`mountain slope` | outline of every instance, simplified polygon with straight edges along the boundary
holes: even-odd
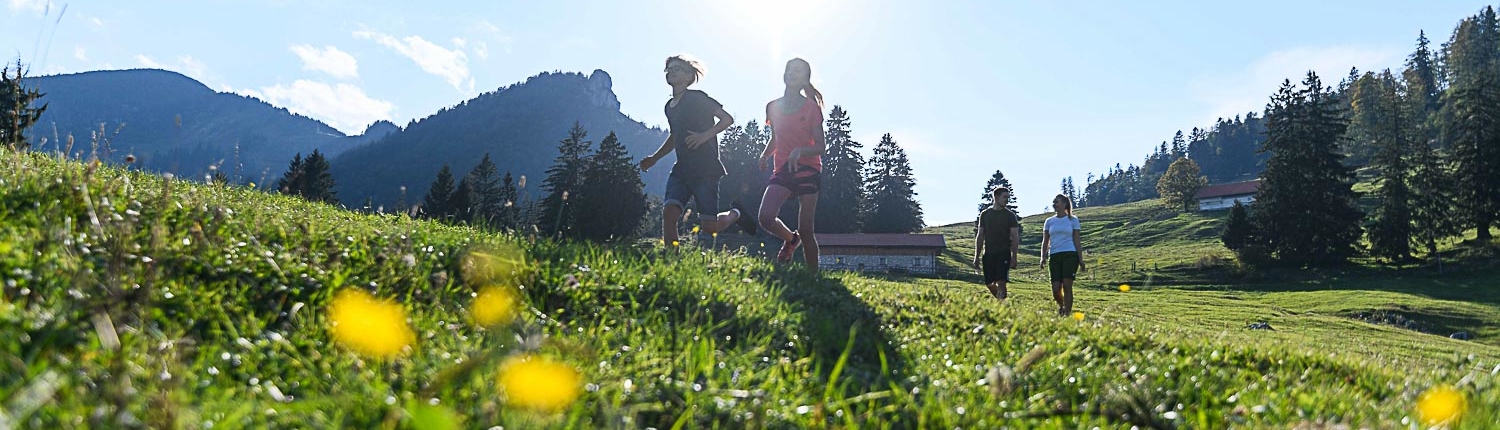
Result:
[[[576,122],[589,131],[588,138],[597,143],[613,130],[634,158],[640,158],[655,150],[667,136],[664,130],[651,128],[622,114],[608,73],[598,70],[587,76],[577,73],[543,73],[518,84],[487,93],[440,111],[378,141],[347,152],[331,161],[340,199],[349,205],[362,204],[369,198],[376,204],[390,206],[399,202],[401,186],[406,188],[405,203],[419,202],[443,164],[448,164],[457,178],[467,174],[487,152],[501,172],[530,178],[525,193],[538,200],[544,193],[537,188],[557,154],[557,143]],[[644,175],[648,193],[660,194],[672,162],[671,158]]]
[[[49,106],[31,133],[35,149],[46,151],[67,150],[67,136],[73,136],[72,154],[93,155],[97,141],[100,158],[116,162],[133,154],[143,168],[195,177],[207,171],[210,165],[217,165],[232,176],[238,171],[240,183],[278,176],[295,153],[309,154],[314,149],[333,155],[395,130],[393,123],[371,125],[374,133],[349,137],[321,122],[243,95],[217,92],[197,81],[174,72],[151,69],[100,71],[29,78],[26,82],[45,94],[40,101]],[[49,139],[44,145],[39,138]]]

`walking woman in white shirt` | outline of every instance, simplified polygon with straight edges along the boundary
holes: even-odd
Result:
[[[1060,316],[1072,315],[1073,295],[1073,285],[1077,271],[1087,269],[1081,257],[1083,251],[1080,240],[1080,223],[1077,217],[1072,214],[1073,205],[1068,197],[1060,194],[1053,199],[1053,207],[1056,214],[1045,221],[1041,249],[1041,264],[1048,267],[1050,273],[1054,300],[1058,303]]]

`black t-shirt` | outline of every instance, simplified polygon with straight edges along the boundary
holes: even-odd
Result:
[[[978,224],[982,231],[985,248],[985,254],[998,253],[1002,255],[1009,256],[1011,240],[1011,228],[1019,228],[1019,219],[1013,212],[1006,208],[998,208],[992,207],[984,210],[979,217]]]
[[[717,137],[714,137],[695,148],[689,148],[686,144],[686,138],[690,133],[704,132],[712,128],[716,123],[715,113],[723,106],[702,91],[688,90],[682,96],[676,106],[672,106],[670,99],[666,104],[665,111],[673,138],[672,145],[677,154],[677,160],[670,174],[677,176],[700,178],[707,177],[715,178],[724,176],[727,172],[720,159]]]

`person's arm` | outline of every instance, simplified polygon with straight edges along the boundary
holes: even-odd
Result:
[[[973,260],[973,264],[976,268],[980,267],[981,257],[984,251],[983,228],[983,223],[981,222],[976,224],[975,251]]]
[[[789,163],[795,163],[803,157],[810,156],[818,156],[826,153],[826,137],[823,120],[819,114],[817,123],[818,125],[814,135],[815,146],[811,147],[807,147],[797,148],[792,150],[789,159]],[[789,168],[795,171],[795,167],[789,164]]]
[[[1081,244],[1081,233],[1079,229],[1075,228],[1072,232],[1072,237],[1074,245],[1079,256],[1079,270],[1087,270],[1084,260],[1083,248]]]
[[[768,139],[767,144],[759,158],[760,166],[760,170],[766,170],[773,152],[773,148],[771,143],[774,139]],[[770,122],[771,115],[775,102],[774,100],[766,105],[766,116],[767,124],[771,127],[775,127]]]
[[[1050,247],[1050,234],[1047,230],[1044,223],[1043,240],[1041,244],[1041,264],[1045,265],[1048,259]]]
[[[1019,227],[1010,227],[1010,237],[1011,241],[1010,246],[1010,256],[1009,260],[1010,268],[1014,270],[1017,266],[1019,243]]]
[[[734,118],[720,106],[713,115],[719,120],[711,129],[698,133],[690,133],[685,140],[689,148],[694,148],[708,141],[734,124]]]
[[[663,157],[674,150],[672,143],[676,131],[672,131],[667,138],[655,153],[646,157],[639,162],[639,167],[641,171],[647,171],[659,161]]]

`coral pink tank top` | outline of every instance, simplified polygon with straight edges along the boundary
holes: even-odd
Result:
[[[806,98],[801,108],[789,114],[784,112],[779,103],[773,103],[768,121],[772,129],[771,145],[773,149],[774,173],[781,173],[785,168],[793,148],[810,148],[816,146],[815,136],[824,117],[819,106],[812,98]],[[798,164],[821,171],[822,166],[821,156],[807,156],[800,159]]]

